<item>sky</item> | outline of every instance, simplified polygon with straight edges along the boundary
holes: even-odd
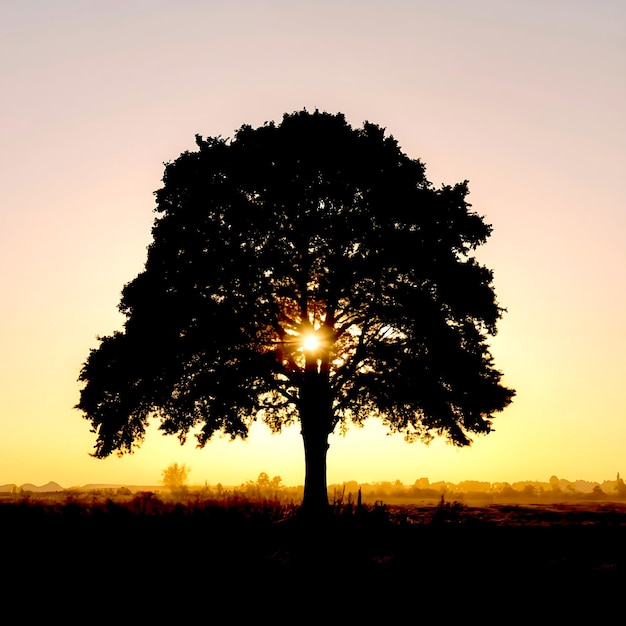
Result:
[[[199,451],[191,440],[184,446],[151,426],[144,444],[132,455],[93,459],[95,436],[78,410],[80,368],[97,338],[122,328],[124,319],[117,310],[121,289],[143,269],[154,216],[154,191],[160,187],[164,164],[195,148],[194,135],[231,137],[242,124],[257,126],[303,108],[342,113],[355,128],[369,120],[387,129],[407,155],[424,161],[428,178],[437,186],[469,180],[471,207],[493,226],[492,235],[477,257],[493,270],[498,302],[507,310],[491,343],[496,367],[504,373],[503,383],[518,391],[513,403],[495,417],[493,433],[475,438],[471,447],[454,448],[443,441],[408,444],[373,420],[343,436],[332,434],[328,456],[328,483],[431,480],[509,482],[558,478],[602,481],[626,473],[626,196],[623,189],[626,149],[626,5],[620,0],[334,0],[330,1],[156,0],[0,0],[0,484],[55,481],[65,487],[99,483],[156,485],[170,463],[186,463],[191,484],[239,485],[265,472],[291,486],[304,483],[304,455],[297,427],[276,436],[260,424],[245,442],[218,438]]]

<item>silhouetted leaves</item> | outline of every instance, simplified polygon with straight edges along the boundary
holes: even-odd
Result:
[[[472,433],[489,433],[493,414],[508,405],[514,393],[501,385],[486,342],[502,312],[493,292],[491,272],[470,256],[489,236],[492,228],[469,208],[467,182],[435,189],[426,178],[424,164],[405,155],[385,130],[369,122],[354,130],[341,114],[300,111],[257,128],[242,126],[231,140],[196,136],[197,152],[186,152],[166,167],[162,187],[156,194],[158,213],[144,271],[123,289],[120,310],[127,316],[124,331],[104,338],[85,363],[80,379],[85,383],[78,406],[97,431],[96,457],[129,450],[142,438],[149,415],[158,415],[163,430],[184,439],[193,430],[202,446],[218,431],[244,438],[252,421],[260,417],[275,431],[298,419],[309,451],[325,467],[326,439],[339,423],[361,422],[372,414],[409,439],[446,435],[454,444],[468,445]],[[303,350],[298,339],[308,330],[316,330],[323,342],[317,352]]]

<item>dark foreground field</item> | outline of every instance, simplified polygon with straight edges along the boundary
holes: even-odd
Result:
[[[596,618],[622,610],[626,594],[626,505],[620,504],[539,507],[515,506],[466,507],[453,503],[439,506],[341,507],[326,519],[315,522],[302,518],[296,507],[264,502],[164,504],[151,498],[135,498],[122,503],[110,500],[96,504],[21,501],[0,503],[2,541],[3,597],[20,607],[25,618],[38,612],[85,618],[86,622],[125,617],[152,619],[158,623],[187,621],[240,623],[253,617],[280,623],[338,622],[341,615],[371,623],[375,616],[402,616],[412,624],[437,615],[458,618],[479,616],[483,623],[507,623],[507,619],[496,619],[505,606],[509,615],[553,617],[579,616],[591,610]]]

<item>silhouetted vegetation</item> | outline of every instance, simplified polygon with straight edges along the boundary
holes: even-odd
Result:
[[[327,517],[312,524],[299,505],[270,499],[251,500],[238,493],[216,497],[199,492],[186,494],[180,501],[150,492],[119,495],[75,492],[0,499],[0,524],[9,549],[3,552],[5,571],[11,572],[9,588],[21,585],[110,602],[121,597],[133,598],[125,609],[145,618],[148,614],[161,617],[170,609],[176,615],[199,602],[229,606],[239,616],[257,616],[280,606],[306,607],[314,613],[326,614],[328,605],[315,600],[343,593],[358,599],[338,606],[335,615],[370,617],[376,613],[388,615],[415,602],[423,609],[453,596],[466,599],[449,608],[448,615],[489,607],[502,595],[511,598],[510,611],[524,594],[551,595],[555,587],[587,598],[617,606],[619,595],[613,596],[626,577],[626,504],[535,506],[491,505],[476,508],[442,498],[433,506],[366,504],[351,500],[333,503]],[[561,612],[575,601],[569,596],[559,606]]]
[[[505,482],[467,481],[456,483],[441,481],[431,483],[427,478],[420,478],[411,485],[405,485],[400,480],[363,484],[352,481],[338,485],[330,485],[330,492],[354,499],[359,492],[363,501],[371,502],[381,500],[390,503],[414,503],[419,502],[435,504],[442,496],[447,499],[474,505],[485,504],[528,504],[604,502],[626,502],[626,487],[618,472],[616,480],[606,480],[600,483],[583,480],[571,481],[552,476],[548,482],[534,481]]]
[[[356,130],[339,114],[299,111],[255,129],[244,124],[231,139],[196,136],[198,151],[185,153],[166,166],[162,188],[156,192],[158,214],[144,271],[124,287],[119,308],[126,317],[124,330],[102,338],[81,369],[83,386],[78,406],[96,433],[95,457],[131,451],[143,438],[149,418],[157,417],[163,431],[183,440],[192,432],[202,447],[216,432],[245,438],[252,422],[260,418],[275,431],[299,420],[305,450],[304,507],[322,510],[328,505],[326,474],[327,439],[332,432],[377,416],[393,432],[403,433],[408,441],[444,436],[456,446],[470,445],[472,435],[490,433],[493,416],[509,404],[515,392],[503,386],[487,342],[503,312],[495,297],[491,271],[478,263],[473,252],[489,238],[492,229],[467,203],[467,181],[435,188],[426,177],[423,162],[409,158],[383,128],[368,122]]]
[[[162,472],[162,481],[164,486],[170,491],[173,496],[177,497],[184,496],[188,491],[187,477],[190,470],[185,464],[180,465],[177,463],[173,463]]]

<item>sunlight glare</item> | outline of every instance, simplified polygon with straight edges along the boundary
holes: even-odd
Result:
[[[318,350],[320,346],[320,341],[317,335],[313,332],[305,334],[302,338],[302,346],[305,351],[310,352],[314,352]]]

